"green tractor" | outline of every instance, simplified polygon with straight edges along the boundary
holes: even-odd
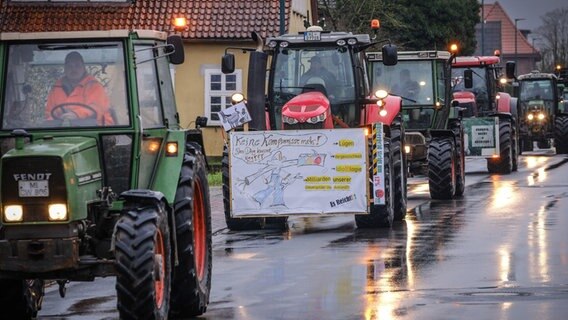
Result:
[[[0,307],[6,319],[29,319],[36,316],[43,300],[44,284],[59,285],[60,296],[65,297],[65,284],[70,281],[92,281],[97,277],[116,276],[117,308],[121,319],[166,319],[170,316],[195,316],[205,313],[209,298],[212,266],[211,237],[211,218],[205,152],[200,128],[182,129],[179,124],[169,65],[184,63],[182,38],[151,30],[114,30],[108,31],[29,33],[0,33],[1,93],[0,151],[1,155],[0,230]],[[104,118],[100,113],[100,105],[79,102],[75,89],[69,90],[68,102],[49,105],[56,90],[68,90],[65,77],[70,78],[67,69],[70,56],[81,56],[86,77],[90,79],[81,90],[102,85],[94,101],[109,101]]]
[[[520,140],[521,152],[532,151],[535,141],[540,149],[551,148],[553,139],[557,153],[562,154],[568,153],[568,114],[564,108],[564,103],[558,88],[558,79],[554,74],[544,73],[534,71],[530,73],[518,76],[517,79],[519,84],[518,89],[520,127]]]
[[[405,133],[405,152],[408,169],[411,176],[422,175],[428,177],[430,194],[433,199],[450,199],[464,194],[465,184],[464,135],[460,117],[460,110],[451,105],[451,88],[450,84],[451,72],[451,60],[455,57],[446,51],[407,51],[398,53],[398,63],[393,66],[385,66],[382,62],[382,54],[377,52],[367,53],[370,65],[369,71],[374,89],[387,89],[390,93],[402,97],[402,116]]]

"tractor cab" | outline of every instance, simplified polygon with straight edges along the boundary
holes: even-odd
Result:
[[[466,114],[472,116],[483,116],[493,114],[496,109],[495,100],[494,98],[498,92],[504,91],[499,80],[501,77],[501,67],[498,66],[500,60],[498,56],[486,56],[482,57],[457,57],[452,66],[452,90],[454,98],[459,99],[468,98],[472,93],[474,104],[467,104]]]
[[[363,99],[369,96],[370,90],[366,78],[366,68],[363,47],[371,43],[369,35],[355,35],[344,32],[323,32],[319,26],[308,31],[293,35],[286,35],[267,39],[268,46],[272,51],[272,59],[268,90],[268,98],[271,117],[270,122],[273,127],[279,129],[288,124],[293,125],[297,120],[293,117],[282,116],[283,109],[293,113],[295,109],[310,102],[306,109],[313,108],[308,115],[312,119],[307,122],[314,124],[326,121],[331,124],[331,117],[324,119],[325,112],[320,112],[317,107],[325,109],[351,127],[359,125]]]
[[[287,34],[269,38],[258,46],[264,49],[268,62],[268,89],[265,95],[263,83],[248,84],[249,107],[255,103],[249,98],[262,94],[266,98],[268,128],[273,130],[294,128],[298,129],[346,127],[356,127],[372,121],[365,113],[365,105],[376,103],[377,99],[372,100],[367,73],[365,49],[376,44],[368,34],[354,34],[346,32],[336,32],[324,31],[318,26],[311,26],[306,31],[295,34]],[[387,57],[386,63],[396,64],[396,47],[392,45],[384,45],[383,51]],[[255,67],[253,62],[249,72],[258,73],[255,78],[259,79],[265,70]],[[399,111],[394,108],[390,112],[394,115]],[[232,72],[232,68],[224,67],[225,71]],[[224,58],[225,67],[228,59]]]
[[[402,111],[404,124],[407,129],[413,129],[417,130],[433,128],[441,128],[445,126],[449,110],[450,94],[450,62],[451,54],[446,51],[409,51],[398,53],[398,63],[394,66],[386,66],[373,61],[382,61],[382,55],[378,53],[369,53],[368,58],[370,62],[370,75],[373,89],[385,89],[391,94],[402,97]]]
[[[559,97],[556,77],[551,74],[546,74],[535,71],[528,74],[518,76],[519,88],[519,93],[518,95],[520,107],[519,111],[521,120],[528,117],[530,113],[542,113],[550,118],[551,115],[557,111],[559,101]]]

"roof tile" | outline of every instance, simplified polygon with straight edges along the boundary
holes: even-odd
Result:
[[[259,31],[265,36],[278,34],[279,30],[279,8],[278,1],[224,0],[220,1],[210,0],[138,0],[128,4],[120,4],[100,3],[89,5],[80,5],[69,3],[12,3],[3,1],[0,5],[0,16],[4,17],[0,28],[0,32],[29,32],[52,31],[93,30],[126,29],[153,29],[161,31],[172,32],[171,17],[181,15],[186,17],[190,23],[190,27],[188,31],[182,33],[182,37],[189,39],[246,39],[250,38],[251,31]],[[286,0],[286,13],[290,12],[291,0]],[[287,20],[286,26],[290,25]]]

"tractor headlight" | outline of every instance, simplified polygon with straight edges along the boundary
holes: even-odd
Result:
[[[298,120],[294,118],[289,117],[284,115],[282,115],[282,121],[287,124],[292,125],[297,124],[298,122]]]
[[[66,220],[67,218],[67,208],[66,204],[61,204],[57,203],[59,204],[52,204],[48,206],[49,218],[49,220],[54,221],[59,221]]]
[[[537,116],[538,120],[544,120],[545,118],[545,114],[543,113],[539,113]]]
[[[410,154],[411,152],[411,147],[407,145],[405,145],[404,148],[404,150],[406,154]]]
[[[231,97],[231,101],[233,105],[237,104],[243,101],[244,99],[244,95],[241,93],[234,93]]]
[[[534,115],[531,113],[530,113],[527,115],[527,119],[530,121],[532,121],[534,119]]]
[[[308,119],[307,118],[307,122],[313,124],[324,121],[326,119],[326,115],[327,114],[323,113],[317,116],[312,117]]]
[[[388,92],[385,90],[380,89],[375,92],[375,96],[379,99],[384,99],[388,96]]]
[[[4,207],[4,220],[7,222],[18,222],[23,220],[23,207],[20,205],[8,205]]]

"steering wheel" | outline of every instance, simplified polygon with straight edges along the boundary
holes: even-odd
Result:
[[[50,113],[53,119],[62,120],[63,120],[61,116],[62,115],[56,115],[56,110],[63,109],[61,113],[62,114],[66,113],[64,109],[63,108],[67,106],[76,106],[87,110],[93,114],[86,118],[92,118],[96,119],[98,115],[97,111],[92,107],[86,104],[77,102],[69,102],[65,103],[59,104],[53,107]]]

